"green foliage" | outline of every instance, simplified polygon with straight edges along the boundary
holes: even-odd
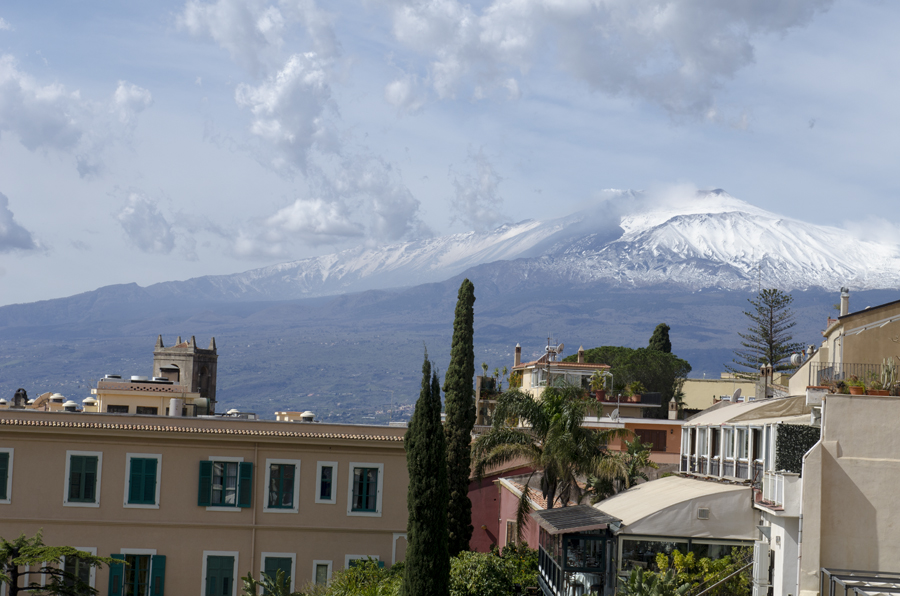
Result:
[[[460,287],[456,307],[450,360],[443,386],[446,399],[446,424],[443,430],[446,434],[447,450],[446,464],[449,484],[449,553],[453,555],[468,549],[473,530],[471,519],[471,503],[468,492],[471,463],[470,447],[472,430],[476,419],[473,382],[475,373],[473,335],[475,294],[472,282],[465,278]],[[487,376],[487,364],[483,363],[482,368]],[[495,377],[499,378],[499,370],[495,369]]]
[[[691,365],[673,354],[649,348],[641,348],[635,349],[616,346],[602,346],[585,351],[585,362],[606,364],[611,367],[610,371],[613,375],[615,385],[614,390],[621,391],[628,385],[637,381],[641,383],[648,392],[657,392],[661,394],[663,407],[653,413],[664,417],[667,413],[665,406],[672,397],[678,398],[682,384],[691,370]],[[564,362],[577,362],[577,354],[564,358]]]
[[[255,580],[248,572],[247,576],[241,578],[243,582],[243,596],[258,596],[261,588],[263,596],[305,596],[301,591],[290,591],[290,577],[283,572],[285,571],[278,569],[274,578],[266,574],[262,574],[262,580]]]
[[[789,359],[792,353],[800,351],[804,348],[803,344],[794,342],[790,331],[796,324],[790,305],[794,299],[791,295],[776,289],[762,289],[754,299],[747,299],[753,308],[743,313],[749,320],[748,333],[739,333],[743,349],[735,350],[734,366],[725,366],[729,371],[747,378],[754,378],[758,375],[760,367],[764,365],[771,365],[776,372],[793,369]]]
[[[440,417],[440,387],[437,374],[433,372],[426,352],[422,370],[423,377],[420,395],[404,439],[409,477],[407,504],[408,510],[408,544],[402,589],[404,596],[446,596],[449,574],[448,527],[448,506],[449,500],[447,458],[447,449]]]
[[[687,593],[690,588],[690,584],[679,582],[674,570],[669,570],[661,573],[645,572],[642,567],[634,568],[625,584],[622,593],[626,596],[681,596]]]
[[[609,456],[604,447],[611,438],[631,436],[631,432],[624,429],[597,430],[584,428],[582,423],[591,402],[583,398],[583,389],[572,386],[551,386],[544,390],[539,400],[529,394],[514,390],[506,392],[499,397],[491,430],[477,437],[471,446],[475,475],[480,478],[487,469],[520,458],[525,459],[534,470],[541,472],[541,492],[550,508],[556,507],[557,499],[565,505],[570,501],[580,502],[585,494],[577,481],[589,475],[599,475],[598,468],[602,460]],[[526,480],[517,511],[517,523],[520,540],[529,521],[531,490]]]
[[[648,349],[669,353],[671,353],[672,346],[669,336],[670,327],[664,323],[660,323],[655,329],[649,341]]]
[[[675,573],[676,584],[688,586],[692,590],[708,589],[748,563],[752,556],[752,549],[748,547],[734,547],[731,555],[717,559],[703,558],[697,559],[694,552],[683,554],[676,549],[672,554],[671,559],[664,553],[657,554],[656,564],[661,574]],[[749,596],[751,589],[750,573],[747,571],[736,575],[710,591],[708,596]]]
[[[538,585],[537,551],[524,546],[509,545],[503,551],[501,556],[495,552],[489,553],[464,552],[453,558],[451,565],[450,588],[450,596],[512,596],[515,592],[515,586],[529,587]]]
[[[609,452],[607,457],[601,460],[594,475],[588,476],[588,485],[591,493],[591,505],[596,503],[636,484],[638,480],[649,481],[646,469],[659,469],[658,465],[650,459],[652,444],[641,443],[640,438],[636,436],[629,441],[625,441],[625,452]]]
[[[326,585],[308,585],[305,591],[306,596],[399,596],[405,570],[405,563],[397,563],[389,568],[379,567],[378,562],[368,558],[364,561],[357,561],[355,565],[347,569],[335,572],[330,583]]]
[[[820,439],[820,428],[801,425],[779,424],[778,429],[778,438],[775,451],[775,470],[792,472],[798,474],[802,472],[802,456]]]
[[[76,576],[65,571],[63,565],[63,557],[77,557],[85,564],[95,567],[118,562],[110,558],[100,557],[67,546],[57,547],[44,545],[40,530],[34,537],[28,538],[23,534],[10,542],[0,537],[0,582],[7,584],[7,596],[16,596],[21,592],[51,596],[81,596],[98,594],[97,590],[84,583]],[[41,586],[35,582],[23,586],[19,586],[21,576],[28,572],[29,568],[35,568],[46,577],[47,586]]]

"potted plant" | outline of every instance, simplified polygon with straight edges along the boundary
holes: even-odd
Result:
[[[596,401],[604,401],[606,398],[606,392],[605,388],[606,376],[599,370],[593,373],[590,379],[590,384],[591,388],[595,393]]]
[[[845,381],[851,395],[864,395],[866,392],[866,383],[855,375],[852,375]]]
[[[626,393],[629,402],[636,403],[640,402],[641,395],[646,389],[640,381],[635,381],[626,386]]]

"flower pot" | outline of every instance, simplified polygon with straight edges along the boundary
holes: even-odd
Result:
[[[873,390],[871,389],[867,391],[868,396],[869,395],[882,396],[889,396],[890,393],[889,390]]]
[[[628,397],[628,402],[631,403],[640,403],[641,398],[641,394],[634,394]]]
[[[864,387],[854,386],[850,386],[849,391],[851,395],[865,395],[865,389]]]
[[[604,390],[595,390],[595,394],[597,402],[598,401],[605,401],[607,398],[606,391]]]

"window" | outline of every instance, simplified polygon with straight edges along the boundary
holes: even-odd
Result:
[[[64,498],[64,505],[72,506],[99,507],[99,502],[102,461],[102,453],[96,452],[67,451],[66,470],[66,480]]]
[[[336,490],[337,492],[336,482],[338,466],[337,462],[317,462],[317,482],[315,503],[336,504]]]
[[[252,462],[243,462],[241,458],[231,458],[210,456],[210,461],[200,461],[198,496],[198,505],[224,510],[234,510],[251,507],[252,483]]]
[[[238,564],[238,552],[204,551],[203,566],[203,578],[204,596],[236,596],[236,586],[237,582],[236,571]]]
[[[269,553],[263,552],[261,556],[261,568],[264,574],[275,580],[279,570],[284,573],[286,582],[290,589],[293,593],[295,584],[294,577],[294,573],[296,557],[295,553]],[[271,592],[263,592],[268,596]]]
[[[350,463],[349,468],[348,515],[381,517],[383,475],[383,464],[369,463]]]
[[[158,414],[158,407],[136,406],[136,414],[141,415],[154,415],[154,416]]]
[[[738,428],[736,433],[737,441],[737,457],[740,459],[746,459],[748,455],[748,433],[746,428]]]
[[[723,432],[723,438],[724,454],[726,458],[734,458],[733,428],[724,428],[722,432]]]
[[[12,479],[14,450],[11,448],[0,448],[0,504],[11,504]]]
[[[126,405],[107,405],[107,410],[106,408],[107,413],[120,414],[129,414],[129,407]]]
[[[651,445],[651,451],[658,451],[665,452],[667,443],[667,434],[665,430],[641,429],[635,429],[634,432],[642,443]]]
[[[78,557],[72,556],[65,556],[63,559],[63,569],[68,576],[63,579],[63,583],[68,587],[74,587],[75,581],[70,577],[77,577],[82,583],[95,588],[95,568],[88,564]],[[75,547],[80,551],[86,552],[96,556],[97,548]]]
[[[517,523],[514,521],[506,521],[506,545],[518,545],[517,527]]]
[[[126,473],[127,481],[124,506],[134,508],[159,508],[159,474],[161,466],[161,455],[155,454],[134,454],[128,453],[126,457]]]
[[[166,557],[161,555],[157,555],[155,550],[145,549],[123,549],[121,554],[112,554],[112,558],[122,562],[112,564],[109,568],[109,583],[108,592],[109,596],[164,596]]]
[[[268,512],[277,512],[296,513],[298,509],[300,471],[300,460],[267,459],[265,484],[267,492],[264,510]]]
[[[376,562],[379,568],[384,568],[384,562],[380,561],[378,555],[345,555],[345,569],[348,569],[354,566],[359,562],[369,560]]]
[[[698,455],[704,458],[707,454],[707,428],[698,428]]]
[[[313,581],[315,585],[325,585],[330,581],[332,573],[332,561],[314,560],[313,563]]]

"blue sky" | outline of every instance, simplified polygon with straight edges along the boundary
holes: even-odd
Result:
[[[175,2],[7,2],[0,6],[0,304],[56,298],[115,283],[147,283],[238,271],[348,248],[492,227],[503,222],[556,217],[603,199],[603,189],[720,188],[763,209],[897,243],[899,117],[898,113],[900,4],[886,1],[550,0],[491,0],[467,4],[453,0],[334,0],[194,0]]]

